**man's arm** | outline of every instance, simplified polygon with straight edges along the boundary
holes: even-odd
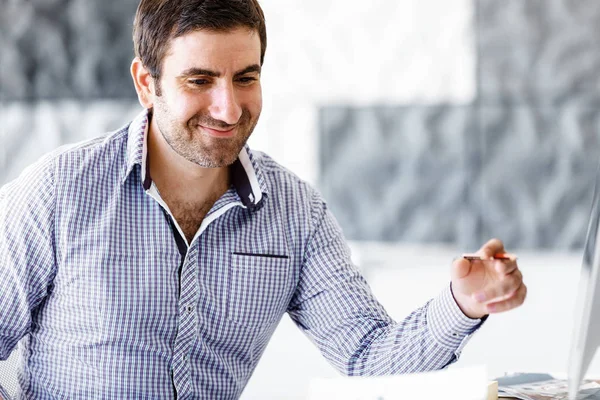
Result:
[[[313,232],[306,250],[303,268],[297,290],[288,309],[290,316],[305,333],[311,337],[322,353],[338,370],[347,375],[378,375],[417,372],[444,368],[456,360],[466,337],[481,324],[481,320],[466,317],[453,299],[450,286],[440,295],[412,313],[399,324],[393,321],[373,296],[365,280],[351,262],[348,248],[339,226],[324,203],[313,215]]]
[[[56,272],[54,245],[54,191],[53,164],[51,156],[46,156],[23,172],[20,177],[0,189],[0,299],[0,359],[7,359],[19,340],[31,330],[31,311],[38,306],[46,296],[51,282]]]

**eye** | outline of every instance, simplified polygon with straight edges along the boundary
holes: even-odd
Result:
[[[199,86],[204,85],[208,83],[208,80],[204,79],[191,79],[187,81],[189,82],[188,83],[192,85]]]
[[[238,82],[243,85],[248,85],[258,80],[254,77],[242,77],[236,80]]]

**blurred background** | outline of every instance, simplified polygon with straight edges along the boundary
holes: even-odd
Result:
[[[449,280],[448,266],[455,255],[476,249],[491,237],[500,237],[511,250],[517,251],[530,291],[527,303],[517,311],[490,319],[465,350],[459,365],[485,363],[492,376],[513,370],[564,371],[566,367],[577,281],[600,151],[600,0],[370,0],[262,0],[269,35],[263,78],[264,112],[250,142],[322,191],[350,241],[356,263],[364,271],[374,291],[395,318],[400,318],[438,293]],[[138,0],[0,0],[0,185],[16,177],[25,166],[61,144],[84,140],[123,126],[141,110],[128,71],[133,54],[130,30]],[[285,316],[243,397],[247,399],[304,398],[311,377],[337,375]],[[600,374],[598,361],[591,368]]]

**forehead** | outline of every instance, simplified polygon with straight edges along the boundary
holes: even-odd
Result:
[[[163,62],[164,72],[195,68],[209,68],[224,72],[230,69],[237,69],[256,64],[260,65],[261,46],[258,32],[243,27],[223,32],[204,30],[196,30],[171,40],[168,51]]]

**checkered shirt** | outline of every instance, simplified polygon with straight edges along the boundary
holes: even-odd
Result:
[[[323,199],[313,188],[264,154],[244,148],[231,168],[233,186],[212,206],[191,244],[181,240],[181,232],[146,171],[146,144],[149,116],[145,110],[126,127],[90,141],[62,147],[43,157],[0,191],[0,359],[6,359],[17,345],[24,361],[19,373],[20,398],[43,399],[235,399],[239,397],[285,311],[335,368],[348,375],[381,375],[442,369],[456,360],[465,342],[481,323],[463,315],[452,296],[450,285],[438,296],[399,322],[393,321],[375,299],[363,277],[352,263],[342,232]]]

